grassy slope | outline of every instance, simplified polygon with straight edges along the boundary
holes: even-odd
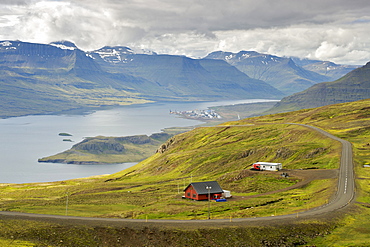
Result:
[[[282,178],[276,173],[251,173],[247,170],[250,163],[260,159],[267,161],[282,161],[287,168],[305,168],[316,167],[326,169],[337,168],[340,148],[337,143],[325,138],[303,127],[282,124],[288,122],[307,123],[324,129],[353,143],[354,147],[357,174],[363,179],[358,179],[359,196],[357,200],[364,203],[369,203],[369,183],[370,171],[360,166],[369,162],[370,150],[368,146],[370,113],[369,107],[370,100],[327,106],[320,108],[248,119],[227,124],[232,125],[248,125],[250,126],[200,128],[174,137],[167,144],[167,150],[162,154],[157,154],[131,168],[107,177],[83,179],[43,184],[4,185],[0,187],[0,209],[41,213],[65,214],[66,197],[68,193],[69,203],[68,214],[72,215],[138,218],[207,219],[207,203],[181,200],[181,189],[191,181],[218,180],[224,189],[231,189],[235,197],[242,197],[287,187],[297,182],[298,178]],[[336,183],[334,179],[319,179],[302,188],[243,200],[231,200],[225,204],[212,204],[212,218],[252,217],[265,215],[292,213],[323,204],[333,192],[330,188]],[[332,243],[359,245],[366,242],[370,229],[365,223],[370,220],[369,211],[365,205],[360,207],[361,217],[355,214],[346,216],[350,221],[338,226],[328,238],[316,240],[322,246]],[[357,232],[361,231],[345,239],[341,237],[342,232]]]
[[[370,228],[368,224],[370,220],[370,169],[362,166],[370,164],[370,147],[369,143],[370,137],[370,129],[369,125],[370,121],[370,99],[348,103],[334,105],[330,105],[318,108],[303,110],[294,113],[297,114],[288,113],[276,114],[274,122],[296,122],[310,124],[321,128],[333,134],[349,141],[353,144],[355,171],[357,175],[357,201],[361,204],[360,209],[361,213],[347,216],[340,226],[330,235],[323,239],[319,238],[312,242],[313,245],[324,246],[369,246],[370,242],[368,238],[370,234]],[[269,121],[268,116],[264,116],[253,120],[245,120],[241,123],[262,122]]]

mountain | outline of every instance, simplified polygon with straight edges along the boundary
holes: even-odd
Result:
[[[42,114],[85,107],[96,107],[104,105],[123,105],[167,100],[186,101],[198,101],[228,99],[240,99],[261,97],[268,98],[283,98],[283,93],[264,82],[250,78],[225,62],[204,61],[180,56],[160,55],[146,51],[135,52],[128,48],[122,47],[106,47],[94,52],[84,52],[68,41],[54,42],[50,44],[40,44],[17,41],[0,41],[0,105],[0,117],[6,117],[33,114]]]
[[[337,79],[350,71],[353,67],[345,67],[337,65],[328,62],[308,60],[302,60],[284,57],[280,57],[267,54],[263,54],[253,51],[243,51],[236,53],[218,51],[209,54],[205,58],[212,59],[220,59],[225,61],[234,66],[249,76],[256,79],[262,80],[266,82],[288,95],[304,90],[317,83]],[[301,62],[302,66],[296,62]],[[331,68],[336,68],[335,70]],[[329,73],[328,71],[333,71]]]
[[[154,83],[167,92],[170,96],[185,100],[185,99],[192,100],[198,99],[209,100],[215,100],[235,98],[254,98],[258,97],[279,98],[283,96],[283,93],[263,81],[254,79],[249,77],[224,61],[219,61],[207,59],[193,59],[183,56],[148,54],[140,54],[134,53],[131,49],[122,47],[106,47],[89,53],[101,67],[112,73],[118,74],[124,71],[133,76],[143,78]]]
[[[290,58],[299,66],[307,70],[312,71],[325,76],[329,77],[329,81],[333,81],[338,79],[355,69],[361,66],[356,65],[346,65],[336,64],[332,62],[328,61],[313,60],[307,59],[303,59],[295,57]]]
[[[122,82],[109,78],[109,74],[102,70],[99,65],[82,51],[76,48],[72,43],[66,42],[59,42],[46,45],[16,41],[2,41],[0,45],[0,102],[2,107],[0,109],[0,117],[6,117],[33,114],[47,113],[84,107],[91,107],[103,105],[114,105],[138,103],[144,103],[148,101],[143,99],[132,93],[130,88],[125,86]],[[131,77],[126,77],[132,80],[140,81],[139,79]]]
[[[308,89],[284,98],[271,109],[268,113],[285,112],[295,110],[310,108],[346,102],[350,102],[370,98],[370,62],[364,66],[356,69],[336,81],[320,83],[313,86]]]

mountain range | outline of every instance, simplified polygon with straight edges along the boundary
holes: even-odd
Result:
[[[85,107],[95,107],[103,105],[122,105],[142,103],[157,101],[205,101],[231,99],[259,98],[280,99],[285,95],[280,91],[263,81],[251,78],[226,62],[206,59],[193,59],[182,56],[161,55],[144,53],[138,54],[125,47],[107,47],[91,52],[86,52],[79,49],[72,43],[65,41],[48,44],[39,44],[16,41],[0,41],[0,105],[0,117],[6,117],[33,114],[42,114]]]
[[[159,95],[155,95],[160,99],[166,99],[167,97],[176,98],[180,100],[210,100],[231,99],[254,98],[258,95],[265,95],[269,98],[278,98],[284,95],[283,93],[263,81],[251,78],[226,62],[218,60],[202,59],[193,59],[183,56],[148,54],[136,54],[131,49],[124,47],[104,47],[88,54],[105,70],[112,74],[119,75],[123,71],[133,76],[141,78],[153,82],[153,85],[160,89]],[[147,97],[153,97],[153,89],[143,95]]]
[[[210,54],[204,58],[213,59],[218,59],[223,60],[234,66],[249,76],[256,79],[262,80],[266,82],[288,95],[302,91],[317,83],[336,80],[359,66],[343,65],[339,65],[331,62],[325,61],[314,60],[284,57],[280,57],[272,55],[259,53],[254,51],[241,51],[237,53],[217,51]]]
[[[127,47],[119,46],[111,47],[107,46],[94,51],[83,51],[79,49],[72,43],[67,41],[55,42],[48,44],[40,44],[17,41],[0,41],[0,117],[7,117],[34,114],[42,114],[74,109],[100,106],[137,104],[158,101],[213,101],[235,99],[251,99],[255,98],[280,99],[285,96],[305,90],[321,82],[336,80],[356,68],[356,66],[340,65],[325,61],[281,57],[249,51],[242,51],[238,53],[224,52],[214,52],[201,59],[195,59],[184,56],[161,55],[148,51],[134,51]]]

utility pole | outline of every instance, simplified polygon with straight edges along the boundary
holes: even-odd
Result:
[[[210,195],[210,191],[212,187],[210,186],[206,186],[206,188],[208,191],[208,219],[210,219],[210,198],[211,200]]]
[[[65,214],[67,217],[68,213],[68,190],[66,193],[66,209]]]

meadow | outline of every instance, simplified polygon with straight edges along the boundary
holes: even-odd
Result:
[[[338,169],[341,146],[336,142],[302,126],[286,124],[292,122],[313,125],[349,141],[353,144],[357,191],[356,203],[347,212],[329,220],[304,222],[291,226],[269,226],[280,233],[280,239],[289,246],[296,244],[310,244],[320,246],[367,246],[370,229],[366,223],[370,220],[369,187],[370,169],[363,166],[369,164],[370,150],[369,144],[370,100],[364,100],[355,102],[252,118],[222,124],[222,126],[202,127],[171,137],[164,145],[160,152],[130,168],[112,175],[78,179],[58,182],[26,184],[1,184],[0,189],[0,210],[47,214],[136,219],[157,219],[206,220],[208,215],[208,203],[182,199],[184,187],[192,182],[217,180],[223,189],[231,190],[233,198],[223,203],[211,202],[211,219],[227,219],[256,217],[297,213],[327,203],[335,192],[336,180],[335,176],[316,176],[330,172],[334,172]],[[280,172],[259,172],[250,170],[250,165],[257,161],[282,162],[290,177],[282,177]],[[36,242],[27,233],[48,228],[34,223],[19,226],[17,241],[27,241]],[[249,241],[254,228],[246,227],[242,238],[235,235],[241,229],[218,229],[220,234],[229,234],[236,241]],[[190,238],[196,238],[200,230],[192,229],[181,233]],[[86,234],[75,238],[80,239],[86,236],[85,242],[96,229],[83,229]],[[265,235],[265,241],[276,239],[276,233],[271,232]],[[292,236],[286,231],[290,228],[294,230],[302,238]],[[2,234],[3,241],[11,241],[10,234]],[[215,236],[215,246],[222,245],[222,239]],[[313,172],[313,176],[304,176],[299,171]],[[166,234],[177,236],[178,232],[166,230]],[[216,230],[204,229],[208,233],[215,231],[212,236],[217,235]],[[7,221],[1,221],[0,225],[5,229]],[[153,229],[157,238],[162,234]]]

